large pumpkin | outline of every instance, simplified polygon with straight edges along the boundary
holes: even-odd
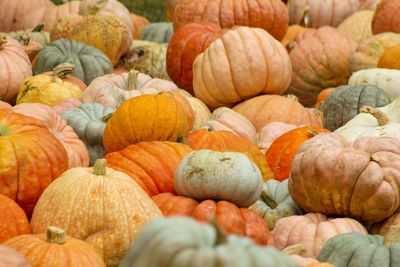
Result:
[[[365,10],[363,11],[359,11],[355,13],[343,21],[337,28],[341,32],[345,33],[351,37],[358,43],[360,43],[367,38],[373,35],[371,28],[371,24],[374,14],[374,12],[370,10]]]
[[[187,145],[171,142],[155,141],[153,142],[142,142],[136,145],[130,145],[124,149],[117,152],[110,153],[105,156],[108,162],[109,166],[116,170],[118,170],[127,174],[133,179],[151,196],[166,192],[175,193],[174,182],[174,177],[177,166],[184,156],[193,150]]]
[[[36,119],[12,112],[12,110],[0,109],[0,184],[1,182],[0,192],[16,201],[29,217],[39,197],[46,187],[63,172],[68,168],[68,159],[67,154],[60,141],[49,132],[46,126]]]
[[[157,23],[151,23],[142,28],[140,36],[140,39],[154,42],[159,43],[169,43],[174,33],[173,26],[173,24],[169,22],[161,22]]]
[[[377,34],[385,32],[393,32],[400,33],[400,26],[398,16],[399,11],[400,13],[400,5],[399,1],[395,0],[383,0],[377,5],[372,23],[372,30],[374,34]]]
[[[227,32],[218,39],[213,42],[203,53],[197,56],[193,66],[193,86],[195,95],[212,108],[216,108],[222,106],[231,106],[242,101],[261,94],[281,94],[288,88],[290,81],[291,69],[290,60],[284,47],[267,32],[259,28],[239,27]]]
[[[97,160],[92,168],[72,168],[65,172],[46,189],[35,208],[31,223],[33,233],[41,233],[45,231],[47,225],[53,225],[65,229],[71,237],[87,241],[101,256],[108,266],[117,266],[133,240],[140,231],[144,224],[153,219],[161,216],[161,212],[141,188],[126,174],[106,167],[106,160]]]
[[[400,143],[397,139],[385,137],[363,137],[353,143],[349,143],[343,138],[335,134],[321,134],[302,144],[293,161],[291,173],[289,180],[289,190],[292,197],[301,208],[308,212],[317,212],[329,215],[343,215],[374,222],[383,220],[393,214],[399,207],[400,195],[398,182],[400,178],[399,166],[400,162]]]
[[[304,105],[311,106],[315,104],[318,94],[324,89],[331,87],[335,87],[347,83],[350,73],[348,65],[349,58],[357,46],[356,42],[345,34],[331,27],[325,26],[315,30],[311,30],[298,34],[295,41],[297,43],[290,53],[290,57],[293,69],[292,81],[287,92],[295,95],[299,97],[299,101]]]
[[[257,243],[265,245],[274,243],[270,235],[268,228],[262,218],[252,211],[246,208],[238,208],[236,205],[226,201],[203,200],[200,203],[193,199],[181,196],[176,196],[170,193],[163,193],[152,197],[152,199],[161,210],[165,216],[189,216],[201,222],[210,222],[210,220],[215,219],[216,223],[228,234],[235,234],[241,236],[246,236],[256,241]]]
[[[32,267],[32,265],[28,262],[26,258],[24,257],[19,253],[13,249],[9,247],[4,245],[0,245],[0,266],[9,267]]]

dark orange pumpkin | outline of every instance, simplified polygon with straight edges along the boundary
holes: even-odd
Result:
[[[322,104],[328,96],[329,95],[332,93],[335,88],[329,88],[322,90],[318,95],[316,105],[315,103],[314,108],[318,109],[320,108]]]

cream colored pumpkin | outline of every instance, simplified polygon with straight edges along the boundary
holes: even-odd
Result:
[[[179,93],[184,96],[189,103],[194,113],[195,118],[192,130],[194,131],[204,127],[206,123],[211,117],[211,113],[209,109],[206,104],[199,99],[194,97],[189,93],[185,90],[179,89]]]
[[[374,12],[370,10],[360,11],[355,13],[349,17],[344,20],[337,28],[340,31],[346,34],[354,39],[358,43],[360,43],[367,38],[373,35],[371,27],[372,20],[374,15]]]

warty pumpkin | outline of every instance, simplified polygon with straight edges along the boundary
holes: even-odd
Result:
[[[145,40],[154,42],[159,43],[169,43],[174,33],[173,24],[170,22],[160,22],[156,23],[151,23],[142,28],[140,36],[140,40]]]
[[[385,50],[384,52],[379,59],[377,66],[378,68],[391,69],[395,69],[400,70],[400,66],[399,62],[400,56],[400,45],[395,45]]]
[[[94,167],[88,168],[72,168],[65,172],[46,189],[35,208],[31,222],[33,233],[41,233],[45,231],[47,225],[53,225],[65,229],[71,237],[83,240],[90,244],[102,257],[107,266],[117,266],[131,243],[144,225],[151,220],[161,216],[161,212],[148,196],[132,178],[125,174],[107,167],[104,158],[95,162]]]
[[[287,132],[297,128],[298,128],[302,127],[297,125],[280,122],[273,122],[266,124],[257,134],[257,145],[261,151],[265,154],[265,153],[271,145],[278,137]]]
[[[345,19],[337,28],[341,32],[345,33],[351,37],[358,43],[360,43],[367,38],[373,36],[371,25],[374,14],[373,10],[365,10],[356,12],[352,15]]]
[[[15,250],[7,246],[3,245],[0,244],[0,266],[15,267],[32,267],[32,266],[27,260],[27,259]]]
[[[395,0],[381,0],[376,7],[375,12],[372,23],[372,30],[374,34],[377,34],[385,32],[391,32],[400,33],[400,26],[398,16],[399,11],[400,13],[400,3]]]

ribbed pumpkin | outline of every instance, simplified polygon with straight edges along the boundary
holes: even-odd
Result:
[[[356,42],[345,34],[331,27],[325,26],[315,30],[311,30],[298,34],[296,38],[296,44],[290,53],[290,58],[292,63],[293,71],[292,81],[287,92],[298,96],[301,104],[308,106],[313,106],[319,93],[324,89],[331,87],[335,87],[347,83],[350,73],[348,65],[348,61],[351,55],[357,46]]]
[[[398,16],[399,11],[400,13],[400,2],[396,0],[381,0],[377,6],[375,12],[374,17],[372,23],[372,30],[374,34],[377,34],[385,32],[393,32],[400,33],[400,26]]]
[[[36,119],[12,112],[12,110],[0,109],[0,182],[2,185],[0,188],[0,193],[12,198],[25,212],[29,217],[39,197],[46,187],[63,172],[68,168],[68,159],[67,154],[60,141],[49,132],[46,126]]]
[[[195,95],[213,109],[223,106],[231,106],[242,101],[261,94],[281,94],[288,88],[290,81],[291,69],[290,60],[284,47],[267,32],[258,28],[238,27],[227,32],[220,38],[214,41],[202,54],[198,55],[194,62],[193,71],[193,86]]]
[[[104,146],[107,152],[113,152],[123,149],[129,145],[138,143],[144,141],[164,141],[185,142],[192,127],[189,123],[188,117],[182,104],[178,102],[172,94],[164,93],[156,95],[144,95],[127,100],[120,106],[108,121],[104,132],[103,141]]]
[[[327,130],[319,127],[311,126],[306,126],[289,131],[278,137],[271,145],[268,149],[265,155],[266,160],[273,173],[276,180],[282,181],[288,178],[291,170],[292,162],[298,150],[303,143],[308,140],[312,138],[322,132],[330,132]]]
[[[61,39],[53,42],[45,47],[39,52],[34,69],[34,74],[39,74],[44,72],[51,71],[57,66],[62,63],[70,63],[75,65],[75,68],[71,75],[78,78],[83,81],[88,85],[93,80],[99,76],[111,73],[113,68],[111,62],[104,53],[94,47],[89,46],[79,42],[69,40]]]
[[[2,66],[0,72],[0,100],[5,101],[10,103],[14,103],[15,99],[18,94],[19,88],[21,84],[25,78],[32,75],[31,64],[28,56],[24,51],[23,47],[15,40],[5,36],[4,34],[0,34],[0,62],[2,62]],[[0,2],[0,6],[2,5]]]
[[[212,42],[222,36],[224,32],[219,25],[207,22],[200,22],[198,23],[191,23],[184,26],[182,28],[175,32],[168,47],[167,54],[167,71],[172,80],[180,87],[194,94],[193,87],[193,64],[197,56],[203,52]]]
[[[195,2],[190,0],[180,0],[176,6],[174,14],[174,30],[176,31],[186,24],[194,22],[206,21],[214,23],[219,25],[223,28],[229,28],[238,25],[261,28],[269,32],[276,40],[281,40],[285,35],[288,25],[288,17],[287,8],[281,0],[257,0],[252,2],[246,1],[240,1],[240,4],[234,0],[222,0],[218,1],[206,0],[200,0]]]
[[[337,28],[341,32],[345,33],[351,37],[358,43],[360,43],[367,38],[373,35],[371,28],[371,24],[374,14],[373,10],[366,10],[362,11],[358,11],[343,21]]]
[[[46,266],[75,267],[95,266],[101,267],[106,266],[98,253],[93,249],[91,245],[83,241],[67,236],[64,230],[51,226],[49,226],[46,233],[42,233],[34,235],[21,235],[7,241],[4,244],[14,249],[22,255],[34,266]]]
[[[228,234],[234,234],[251,238],[258,243],[264,245],[268,244],[272,245],[274,243],[267,226],[261,217],[252,211],[246,208],[238,208],[235,204],[225,201],[206,200],[199,202],[193,199],[182,196],[176,196],[170,193],[163,193],[152,197],[152,199],[161,210],[165,216],[189,216],[198,221],[203,222],[208,222],[212,219],[215,219],[216,223]]]
[[[28,262],[26,258],[25,258],[19,253],[13,249],[7,246],[3,245],[0,244],[0,266],[11,267],[32,267],[32,265]]]
[[[62,38],[78,41],[97,48],[106,54],[111,61],[113,65],[116,65],[121,57],[129,52],[130,47],[132,43],[133,37],[128,27],[125,23],[113,16],[90,15],[86,16],[77,16],[65,17],[58,20],[51,33],[51,40],[53,41]]]
[[[298,125],[306,125],[321,126],[321,123],[318,117],[311,111],[305,108],[298,102],[297,97],[292,96],[263,95],[265,96],[259,96],[248,100],[234,107],[233,110],[241,114],[252,122],[257,131],[260,131],[266,124],[273,122],[281,122]]]
[[[65,229],[71,237],[77,238],[88,242],[103,258],[107,266],[117,266],[133,240],[146,222],[161,216],[161,212],[141,188],[126,174],[106,167],[106,161],[102,159],[95,162],[94,167],[88,168],[72,168],[65,172],[46,189],[35,208],[31,223],[33,233],[41,233],[45,231],[47,225],[53,225]]]
[[[377,66],[378,68],[391,69],[395,69],[400,70],[400,45],[395,45],[385,50],[384,52],[379,59]]]
[[[152,142],[142,142],[136,145],[130,145],[126,148],[117,152],[110,153],[105,156],[108,162],[108,165],[114,169],[126,173],[133,179],[145,190],[148,195],[152,196],[166,192],[175,193],[174,184],[174,177],[176,169],[179,163],[187,153],[191,152],[192,150],[189,146],[177,143],[161,141],[156,141]]]
[[[157,23],[151,23],[142,28],[140,36],[140,39],[154,42],[159,43],[169,43],[171,39],[174,32],[173,28],[173,24],[169,22],[159,22]]]
[[[271,145],[276,138],[277,138],[283,134],[291,130],[301,127],[293,124],[291,124],[280,122],[273,122],[266,124],[257,134],[257,145],[263,153],[265,153]]]
[[[194,150],[207,149],[222,152],[239,152],[244,154],[248,157],[257,165],[261,172],[265,181],[266,180],[273,178],[273,174],[267,164],[265,160],[264,156],[258,148],[248,140],[244,138],[227,131],[210,131],[207,129],[202,129],[191,132],[189,136],[189,144]]]
[[[7,36],[12,38],[18,41],[23,48],[25,53],[26,54],[27,54],[31,63],[34,62],[36,57],[38,53],[43,47],[44,45],[39,42],[33,38],[32,37],[32,32],[31,32],[19,31],[21,32],[16,32],[11,34],[7,34]]]

